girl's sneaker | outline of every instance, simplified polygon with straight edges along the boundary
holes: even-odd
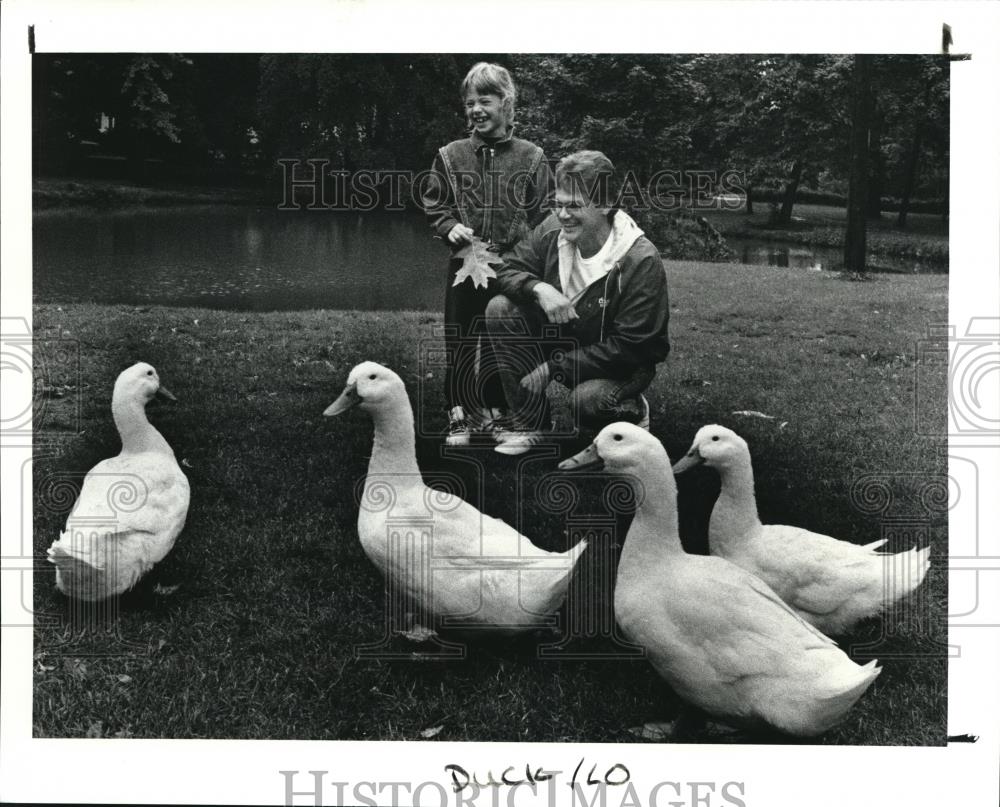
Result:
[[[445,444],[449,446],[468,446],[470,442],[471,431],[465,417],[464,409],[460,406],[454,406],[448,413],[449,421],[447,434],[445,438]]]
[[[506,409],[495,407],[497,408],[482,408],[480,415],[480,422],[477,430],[485,437],[496,440],[498,434],[503,431],[505,427],[509,425],[509,418]]]
[[[507,455],[520,455],[543,443],[545,438],[539,431],[526,429],[513,429],[503,431],[497,438],[497,444],[493,451]]]

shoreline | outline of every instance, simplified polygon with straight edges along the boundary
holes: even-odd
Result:
[[[254,188],[238,188],[226,186],[198,186],[154,187],[110,180],[55,178],[34,178],[32,182],[32,200],[34,213],[56,210],[100,210],[134,206],[166,207],[205,204],[251,205],[262,204],[268,201],[264,192]]]
[[[133,207],[164,208],[204,205],[263,206],[276,204],[262,189],[213,186],[150,187],[108,180],[49,178],[34,178],[31,186],[34,215],[56,212],[111,210]],[[840,248],[843,244],[846,210],[799,202],[791,226],[773,228],[766,225],[766,214],[747,215],[743,209],[691,211],[695,216],[702,217],[723,236],[764,242],[820,248]],[[910,216],[915,225],[905,232],[893,228],[890,216],[868,224],[868,253],[876,267],[879,258],[914,259],[946,267],[950,258],[946,224],[941,224],[941,215],[915,213]]]

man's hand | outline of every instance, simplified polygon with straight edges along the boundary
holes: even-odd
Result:
[[[535,285],[533,290],[537,300],[550,323],[559,324],[564,324],[578,317],[572,302],[552,285],[542,282]]]
[[[532,371],[521,379],[520,386],[533,395],[542,395],[550,382],[550,371],[547,363],[543,362]]]
[[[455,246],[472,243],[474,231],[470,228],[460,223],[454,226],[447,234],[447,238],[450,243]]]

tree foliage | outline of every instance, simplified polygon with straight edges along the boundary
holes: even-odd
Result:
[[[34,129],[37,166],[55,172],[74,164],[83,143],[93,143],[107,153],[143,153],[198,174],[224,165],[231,174],[261,178],[274,171],[279,158],[327,159],[335,169],[427,169],[437,148],[466,131],[459,96],[460,79],[476,60],[498,61],[510,67],[519,88],[515,133],[541,144],[552,159],[583,147],[604,150],[620,168],[644,180],[658,171],[737,171],[756,192],[789,204],[802,189],[842,198],[846,195],[850,154],[849,55],[525,54],[502,55],[436,54],[192,54],[65,54],[34,56]],[[882,201],[946,197],[948,169],[948,65],[939,56],[875,56],[872,65],[873,124],[872,183]],[[100,132],[101,118],[114,120],[114,127]]]

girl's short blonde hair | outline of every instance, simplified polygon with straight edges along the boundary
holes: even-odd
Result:
[[[465,77],[461,85],[461,101],[465,101],[470,92],[477,94],[490,94],[498,96],[502,103],[502,109],[509,124],[513,122],[516,97],[516,88],[510,73],[505,67],[494,63],[480,62],[472,67]]]

